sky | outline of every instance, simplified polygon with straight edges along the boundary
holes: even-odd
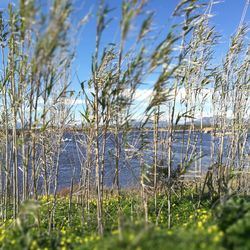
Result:
[[[91,13],[89,20],[81,29],[76,31],[77,35],[76,42],[76,56],[73,63],[72,70],[72,81],[71,88],[77,91],[80,91],[80,84],[78,80],[83,81],[88,80],[91,75],[91,58],[93,54],[95,45],[95,32],[96,18],[95,14],[98,7],[98,0],[74,0],[74,11],[72,23],[73,26],[77,26],[76,23],[88,13]],[[240,20],[246,1],[247,0],[224,0],[214,5],[212,11],[214,16],[211,20],[211,24],[216,26],[216,30],[221,36],[216,53],[216,60],[221,60],[229,45],[230,37],[238,27]],[[163,30],[158,36],[159,42],[169,27],[177,21],[170,16],[175,7],[179,2],[179,0],[148,0],[148,4],[146,10],[155,12],[155,17],[153,27],[157,27]],[[113,19],[104,33],[101,43],[103,47],[109,43],[113,43],[117,41],[119,37],[119,20],[121,13],[121,6],[122,0],[106,0],[106,2],[110,7],[115,9],[110,13]],[[138,102],[145,103],[143,97],[148,99],[150,95],[150,89],[155,80],[153,76],[145,80],[149,82],[148,84],[141,86],[136,94]],[[8,3],[14,1],[6,0],[0,0],[0,9],[6,9]],[[250,22],[250,6],[245,19],[246,24]],[[133,39],[133,34],[138,28],[135,22],[134,30],[130,33],[130,38]],[[43,3],[47,3],[51,0],[39,0]],[[18,0],[14,0],[15,3]]]
[[[90,12],[92,13],[86,25],[85,24],[78,33],[76,57],[74,63],[74,71],[76,72],[81,80],[85,80],[89,78],[90,74],[90,65],[91,57],[93,53],[95,44],[95,29],[96,19],[95,15],[98,5],[99,0],[74,0],[74,9],[73,23],[76,23],[80,19]],[[229,43],[229,39],[239,24],[240,19],[246,0],[217,0],[221,2],[214,5],[212,12],[214,16],[211,20],[212,24],[216,26],[216,29],[222,37],[220,43],[218,55],[223,55]],[[148,5],[146,9],[150,11],[154,11],[155,13],[154,27],[166,28],[171,26],[175,22],[174,18],[171,18],[171,14],[179,0],[148,0]],[[103,35],[102,44],[106,44],[110,42],[115,42],[118,38],[118,29],[120,13],[120,9],[122,0],[106,0],[109,6],[114,9],[111,13],[113,20]],[[0,0],[0,9],[6,9],[9,2],[18,2],[18,0]],[[250,21],[250,7],[245,20],[248,24]],[[42,2],[49,2],[49,0],[39,0]]]
[[[211,25],[215,26],[217,31],[221,36],[216,51],[216,56],[215,61],[221,61],[227,50],[230,40],[230,38],[238,27],[246,1],[247,0],[223,0],[213,6],[212,13],[214,16],[211,20]],[[75,70],[81,80],[87,80],[90,75],[90,60],[94,50],[95,38],[95,16],[93,15],[87,24],[83,28],[79,37],[79,45],[77,49],[77,55],[74,62],[73,70]],[[159,36],[159,41],[167,31],[176,21],[171,15],[179,1],[177,0],[149,0],[148,3],[147,10],[155,12],[154,27],[162,28],[165,32],[162,32]],[[103,37],[102,44],[106,44],[109,42],[115,42],[118,37],[118,32],[121,0],[107,0],[107,3],[112,7],[117,8],[111,13],[114,18],[113,21],[105,32]],[[152,92],[152,85],[155,80],[154,77],[150,77],[145,80],[146,84],[141,86],[136,93],[135,112],[140,117],[139,113],[143,113],[146,107]],[[97,1],[90,0],[86,0],[82,8],[78,5],[84,11],[79,11],[79,15],[90,8],[94,13],[97,8]],[[205,116],[211,116],[211,103],[208,103],[204,108]],[[250,23],[250,7],[245,18],[246,23]],[[180,91],[178,98],[178,100],[183,93]],[[77,90],[77,82],[74,82],[76,88]]]
[[[75,60],[74,67],[81,79],[88,79],[90,72],[90,61],[94,50],[95,40],[95,26],[96,22],[94,14],[98,5],[98,0],[85,0],[87,1],[78,0],[75,5],[78,18],[89,10],[93,10],[93,14],[87,24],[82,28],[78,43],[77,51],[77,55]],[[217,31],[221,35],[220,44],[218,47],[217,55],[222,57],[226,50],[229,44],[229,39],[238,27],[242,13],[246,0],[224,0],[219,3],[214,5],[212,12],[214,16],[211,20],[212,25],[215,25]],[[155,11],[155,15],[154,26],[162,28],[169,27],[175,22],[174,18],[171,18],[171,14],[179,0],[150,0],[146,10]],[[109,42],[114,42],[118,37],[118,29],[120,12],[121,0],[107,0],[107,3],[112,7],[117,8],[111,13],[114,19],[105,32],[103,36],[102,44],[106,44]],[[249,23],[250,19],[250,8],[247,13],[245,21]]]

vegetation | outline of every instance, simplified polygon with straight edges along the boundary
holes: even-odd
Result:
[[[186,249],[187,245],[191,249],[249,249],[249,243],[248,235],[249,229],[249,223],[250,203],[249,198],[243,197],[235,197],[228,200],[223,206],[219,205],[213,208],[207,199],[203,199],[201,208],[197,209],[194,204],[197,203],[197,197],[192,197],[191,192],[186,194],[181,198],[177,198],[173,199],[172,206],[173,225],[171,229],[167,229],[168,220],[166,196],[163,194],[157,197],[162,206],[161,210],[156,216],[154,208],[154,199],[149,199],[149,221],[146,226],[143,217],[143,211],[140,206],[141,198],[132,191],[130,193],[121,193],[122,203],[117,196],[108,194],[102,202],[105,204],[103,224],[105,231],[104,237],[100,237],[97,232],[98,222],[96,217],[97,207],[96,199],[90,199],[90,205],[91,209],[86,222],[83,224],[81,219],[82,211],[81,206],[75,199],[72,204],[72,215],[70,221],[68,215],[68,197],[62,197],[57,202],[58,209],[56,215],[56,222],[54,230],[49,234],[48,231],[47,209],[53,207],[53,197],[42,197],[37,201],[28,201],[21,207],[19,215],[15,221],[11,220],[6,221],[1,227],[1,248],[6,249],[123,249],[150,249],[153,247],[157,249]],[[122,226],[118,228],[118,218],[119,214],[118,207],[122,210]]]
[[[158,27],[154,28],[154,12],[148,10],[148,0],[121,0],[118,39],[113,43],[103,43],[104,32],[109,29],[108,24],[113,21],[112,10],[104,0],[99,1],[96,17],[95,47],[92,58],[90,78],[86,81],[79,79],[80,93],[76,92],[71,86],[73,61],[76,51],[78,31],[90,18],[89,12],[79,20],[74,19],[74,3],[70,0],[52,0],[44,6],[39,0],[20,0],[17,5],[9,3],[8,9],[0,12],[0,111],[0,246],[5,249],[188,249],[228,249],[250,249],[248,236],[250,231],[249,166],[248,132],[249,128],[249,64],[250,46],[247,37],[249,28],[245,22],[249,1],[246,2],[238,28],[232,37],[226,54],[221,62],[215,62],[214,56],[220,37],[211,24],[214,1],[181,0],[173,12],[175,23],[169,28],[165,27],[158,38]],[[67,150],[64,135],[70,130],[80,163],[71,165],[70,184],[64,191],[60,187],[59,174],[65,170],[60,163],[63,151]],[[153,78],[153,84],[147,86],[151,93],[142,112],[138,110],[137,93],[148,78]],[[137,180],[137,185],[126,189],[122,183],[122,170],[128,167]],[[206,126],[212,127],[209,137],[209,153],[204,149],[205,131]],[[81,115],[81,128],[74,129],[76,112]],[[210,125],[203,123],[208,106],[211,111]],[[79,111],[74,110],[77,100],[83,103]],[[105,183],[107,171],[112,184]],[[138,125],[135,132],[133,123],[136,119]],[[135,161],[139,168],[135,175]],[[152,130],[145,129],[150,122]],[[72,24],[77,22],[77,30]]]

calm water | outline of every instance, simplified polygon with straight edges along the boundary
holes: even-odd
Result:
[[[130,187],[138,184],[138,178],[140,174],[140,155],[138,155],[139,149],[144,142],[145,145],[143,150],[144,158],[144,163],[149,166],[152,165],[153,159],[153,132],[148,132],[143,135],[143,142],[139,132],[131,132],[127,137],[126,145],[127,145],[126,149],[121,148],[121,156],[119,160],[120,168],[119,176],[120,178],[120,185],[123,187]],[[80,143],[80,141],[84,141],[84,134],[73,134],[67,133],[64,137],[63,151],[60,157],[59,186],[62,187],[69,186],[72,176],[74,176],[74,182],[78,182],[80,177],[80,172],[81,164],[83,164],[85,159],[85,147],[84,143]],[[211,140],[212,138],[210,134],[193,133],[188,154],[191,154],[192,149],[197,148],[194,151],[196,156],[191,157],[193,161],[188,175],[192,175],[195,169],[199,169],[204,173],[210,164],[211,155],[210,154]],[[107,149],[105,157],[105,186],[112,186],[115,170],[115,147],[113,135],[109,133],[107,141]],[[183,133],[176,133],[174,141],[173,152],[174,157],[173,164],[174,167],[181,163],[183,145],[186,146],[187,142],[187,134],[185,134],[183,139]],[[167,153],[165,151],[161,151],[159,146],[159,158],[166,158]],[[162,132],[159,137],[162,139],[166,137],[166,133]],[[218,152],[218,148],[215,148],[215,152]],[[228,150],[226,145],[224,151]],[[201,154],[202,158],[198,159]],[[225,140],[227,144],[227,137]]]

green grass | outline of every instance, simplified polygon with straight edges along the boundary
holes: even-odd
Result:
[[[175,198],[172,204],[172,229],[167,228],[167,206],[164,195],[159,196],[158,200],[162,205],[162,209],[158,219],[158,225],[155,225],[156,217],[153,199],[149,201],[149,224],[145,225],[143,218],[143,211],[140,205],[139,197],[127,194],[122,197],[120,206],[117,196],[112,196],[104,200],[103,208],[105,212],[104,221],[105,233],[102,239],[97,234],[96,211],[96,204],[95,200],[91,200],[90,205],[90,212],[87,216],[86,210],[84,222],[82,219],[82,210],[80,205],[75,202],[72,207],[70,221],[68,215],[68,200],[64,197],[60,199],[56,210],[55,227],[49,234],[48,229],[48,212],[52,204],[41,197],[39,204],[32,201],[27,202],[23,207],[16,221],[9,220],[2,225],[0,231],[0,245],[2,249],[113,249],[175,249],[179,250],[190,249],[240,249],[244,250],[250,249],[250,242],[249,238],[250,228],[250,203],[247,198],[235,198],[226,202],[224,206],[218,206],[212,209],[210,203],[204,199],[202,208],[196,209],[194,205],[194,200],[187,195],[180,199]],[[120,227],[118,227],[118,214],[120,214]]]

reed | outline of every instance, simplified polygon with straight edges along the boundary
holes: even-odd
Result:
[[[190,181],[196,184],[191,196],[197,195],[200,199],[193,205],[197,208],[201,206],[202,197],[207,193],[211,200],[218,199],[222,204],[233,194],[249,194],[248,176],[249,172],[248,132],[249,128],[249,80],[250,46],[247,37],[250,28],[244,22],[249,2],[247,1],[237,30],[231,39],[227,53],[221,61],[215,61],[215,54],[220,38],[210,21],[213,16],[213,1],[183,0],[176,7],[173,14],[176,21],[159,39],[154,26],[154,12],[147,10],[148,0],[136,0],[122,1],[118,29],[119,38],[112,44],[110,40],[105,44],[104,36],[109,24],[116,21],[107,3],[103,0],[99,1],[96,19],[95,44],[91,64],[91,78],[83,80],[79,79],[80,94],[75,95],[70,83],[72,79],[72,64],[75,54],[75,39],[78,35],[71,26],[74,10],[72,0],[54,0],[44,6],[37,0],[20,0],[17,6],[10,4],[4,13],[0,12],[0,49],[1,53],[0,76],[0,139],[0,181],[0,220],[5,221],[11,218],[16,219],[23,203],[31,199],[40,200],[42,195],[46,198],[47,224],[49,233],[56,229],[58,206],[60,200],[59,189],[60,159],[66,146],[64,139],[66,132],[70,131],[75,144],[80,165],[71,164],[70,186],[68,192],[67,222],[69,226],[73,224],[75,201],[80,208],[81,214],[81,225],[91,225],[92,203],[94,198],[98,234],[102,237],[105,233],[107,215],[105,199],[110,193],[117,198],[117,225],[121,241],[124,229],[121,173],[126,166],[134,174],[133,161],[137,160],[140,169],[137,178],[140,197],[137,205],[143,212],[146,228],[151,222],[149,200],[154,199],[154,223],[158,224],[162,209],[167,208],[167,225],[170,230],[173,224],[172,201],[183,196],[189,188]],[[138,118],[137,93],[141,91],[142,84],[153,76],[153,83],[146,86],[153,93],[145,101],[140,119]],[[212,127],[209,156],[204,150],[205,130],[204,118],[209,109]],[[82,125],[80,129],[74,128],[74,108],[77,101],[83,101],[80,112]],[[106,187],[106,174],[109,170],[112,181],[112,187]],[[90,14],[86,14],[79,25],[85,23]],[[152,134],[146,126],[153,121]],[[166,199],[157,199],[162,194],[166,195]],[[140,125],[135,129],[135,118]],[[180,145],[179,152],[175,144]],[[77,182],[78,169],[80,177]]]

